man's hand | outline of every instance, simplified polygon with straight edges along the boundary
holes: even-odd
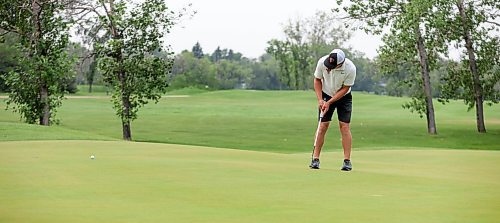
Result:
[[[318,99],[318,107],[321,111],[322,110],[323,104],[326,103],[324,100],[320,99],[319,101]]]
[[[343,86],[340,90],[336,92],[334,96],[329,100],[326,102],[320,103],[320,108],[324,115],[327,111],[328,111],[331,104],[340,99],[349,91],[350,87],[351,86]]]
[[[324,102],[322,99],[321,101],[323,102],[320,106],[320,109],[324,115],[327,111],[328,111],[331,104],[328,100],[328,102]]]

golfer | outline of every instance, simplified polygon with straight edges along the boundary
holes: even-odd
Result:
[[[351,154],[352,138],[349,124],[351,119],[352,107],[351,87],[354,83],[356,75],[356,68],[352,61],[346,58],[344,52],[339,49],[335,49],[329,54],[319,59],[314,75],[314,88],[318,102],[320,118],[323,113],[323,116],[319,124],[315,139],[316,140],[310,167],[312,169],[319,169],[320,165],[320,153],[325,140],[325,135],[329,127],[335,109],[336,109],[339,122],[339,126],[341,134],[344,157],[343,165],[341,170],[346,171],[352,170],[352,165],[350,159]]]

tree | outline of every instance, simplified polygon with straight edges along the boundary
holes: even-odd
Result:
[[[274,57],[278,62],[280,82],[285,84],[285,89],[295,89],[295,85],[293,79],[293,75],[291,71],[292,69],[292,59],[289,52],[289,43],[274,39],[268,42],[269,46],[266,50],[266,52]]]
[[[216,73],[215,73],[218,84],[218,89],[228,89],[243,88],[251,77],[252,72],[249,67],[237,62],[224,59],[219,61],[216,65]]]
[[[172,70],[172,72],[169,78],[170,87],[174,89],[188,87],[192,86],[200,88],[210,87],[208,88],[216,89],[218,85],[217,81],[215,77],[215,66],[206,56],[198,60],[191,52],[185,51],[180,54],[176,55],[174,64]]]
[[[230,49],[227,54],[226,59],[231,61],[234,60],[235,60],[235,55],[233,50],[231,49]]]
[[[485,133],[486,129],[484,121],[483,103],[485,100],[491,103],[498,103],[500,92],[493,87],[500,82],[500,73],[499,69],[500,63],[500,41],[498,35],[500,24],[494,21],[499,16],[500,2],[488,0],[473,1],[461,0],[454,1],[439,1],[441,10],[446,11],[448,16],[446,22],[447,26],[443,27],[443,32],[448,34],[446,36],[449,43],[456,42],[458,47],[464,49],[464,56],[460,64],[451,63],[449,67],[449,75],[444,78],[445,82],[444,93],[444,101],[453,98],[463,98],[469,109],[476,107],[476,122],[478,132]]]
[[[442,18],[445,12],[437,11],[433,1],[419,0],[396,1],[390,0],[377,0],[371,1],[353,0],[351,5],[342,8],[349,14],[347,18],[362,21],[361,28],[369,33],[379,34],[383,32],[384,27],[389,27],[390,31],[384,35],[384,45],[381,50],[381,71],[388,74],[394,73],[403,67],[410,69],[410,73],[415,74],[420,73],[421,79],[413,78],[406,81],[412,85],[416,85],[421,86],[422,91],[415,94],[411,102],[404,104],[403,107],[419,113],[425,113],[427,121],[427,126],[429,134],[437,134],[431,88],[430,77],[430,72],[434,67],[439,53],[447,52],[443,38],[437,26],[441,25]],[[338,1],[339,6],[343,1]],[[346,22],[347,26],[352,23]],[[339,11],[338,7],[335,11]]]
[[[73,61],[66,53],[66,48],[68,44],[68,28],[71,22],[63,17],[66,2],[53,0],[30,0],[16,1],[0,0],[0,27],[3,31],[0,36],[4,36],[7,31],[17,34],[20,43],[16,45],[22,55],[19,59],[20,67],[7,75],[6,82],[11,91],[7,103],[14,111],[19,112],[26,122],[31,123],[37,122],[41,125],[49,125],[57,121],[55,118],[56,108],[60,106],[64,93],[64,82],[68,73],[70,73]]]
[[[145,0],[134,7],[129,6],[126,1],[100,0],[100,5],[104,11],[103,15],[97,12],[99,21],[95,24],[103,29],[102,33],[109,33],[111,38],[102,44],[96,43],[95,51],[98,59],[98,66],[101,71],[106,83],[114,88],[112,99],[116,112],[122,122],[123,140],[132,140],[131,127],[131,121],[137,118],[138,110],[150,100],[157,102],[166,90],[168,74],[174,61],[170,58],[161,58],[154,54],[160,50],[168,55],[172,54],[164,49],[162,38],[170,29],[174,25],[173,14],[162,0]]]
[[[9,90],[5,82],[8,73],[16,69],[19,69],[20,64],[17,59],[20,55],[19,50],[15,46],[18,40],[15,35],[16,34],[11,33],[4,36],[4,42],[0,42],[0,92],[8,92]]]
[[[204,56],[203,51],[201,46],[198,41],[193,47],[192,50],[194,56],[199,59],[203,57]]]
[[[277,62],[270,54],[265,54],[260,57],[258,62],[252,64],[252,72],[254,76],[251,80],[249,88],[253,89],[262,90],[278,90],[282,89],[282,84],[279,77],[278,72],[278,67]]]
[[[283,29],[286,35],[286,40],[282,41],[278,40],[272,40],[268,42],[269,46],[266,51],[274,56],[279,61],[280,69],[280,74],[287,83],[289,88],[294,90],[310,88],[312,80],[312,75],[309,75],[313,69],[314,59],[311,54],[311,48],[306,38],[306,24],[302,21],[289,21],[288,25]]]
[[[88,83],[90,89],[94,82],[95,76],[92,77],[92,81],[88,79],[88,75],[91,63],[94,61],[92,54],[86,47],[81,44],[77,42],[71,42],[68,46],[67,51],[70,56],[76,59],[76,63],[73,68],[74,72],[75,72],[76,76],[68,80],[77,84],[81,84]],[[68,90],[69,93],[75,93],[77,89],[76,90],[76,85]]]
[[[333,19],[324,12],[318,12],[317,15],[305,20],[299,19],[295,21],[290,20],[284,28],[285,40],[280,40],[274,39],[268,42],[269,45],[266,52],[274,56],[279,64],[279,69],[280,81],[286,84],[288,89],[311,89],[313,76],[312,73],[319,58],[327,54],[334,48],[339,48],[341,43],[347,42],[351,34],[331,22]]]
[[[227,58],[229,60],[236,61],[240,61],[244,59],[243,54],[239,52],[234,52],[231,48],[228,53]]]
[[[311,46],[312,56],[319,59],[321,57],[330,53],[334,48],[338,48],[342,47],[348,49],[346,53],[353,52],[354,50],[348,48],[345,44],[352,36],[351,32],[341,26],[341,23],[333,23],[335,20],[331,14],[324,11],[318,11],[315,16],[307,18],[304,22],[306,27],[305,34]]]
[[[214,52],[213,52],[211,56],[211,60],[214,62],[217,62],[222,59],[222,51],[219,46],[218,46]]]
[[[97,77],[98,69],[97,70],[98,61],[94,58],[92,58],[92,62],[90,63],[89,68],[85,75],[87,83],[89,86],[88,92],[90,93],[92,92],[92,88],[96,75]]]
[[[379,72],[374,62],[360,55],[354,55],[347,53],[347,57],[351,59],[356,66],[356,78],[355,83],[352,87],[352,90],[357,91],[376,92],[380,92],[378,81],[376,76]]]

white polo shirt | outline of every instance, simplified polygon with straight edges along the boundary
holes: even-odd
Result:
[[[326,94],[330,96],[334,96],[336,92],[342,88],[342,86],[350,86],[354,85],[356,74],[356,68],[352,61],[346,58],[343,64],[340,68],[334,69],[329,72],[328,73],[327,68],[324,64],[324,60],[330,55],[327,55],[319,59],[316,69],[314,74],[315,78],[322,80],[322,91],[326,93]],[[352,90],[350,89],[346,94]]]

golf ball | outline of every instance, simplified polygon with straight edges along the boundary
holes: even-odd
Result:
[[[93,155],[90,156],[91,159],[95,159],[95,156]]]

